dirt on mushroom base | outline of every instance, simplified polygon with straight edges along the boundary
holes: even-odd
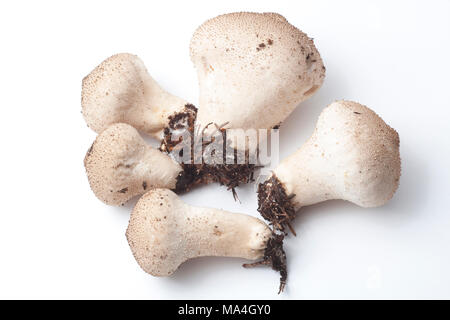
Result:
[[[287,270],[286,255],[283,246],[284,235],[273,232],[271,237],[268,241],[264,254],[263,259],[257,262],[248,264],[243,264],[243,267],[248,268],[255,267],[261,265],[268,265],[274,270],[280,273],[280,284],[278,294],[280,294],[284,289],[286,284],[287,276]]]
[[[195,127],[195,122],[198,109],[194,105],[190,104],[186,104],[182,112],[175,113],[174,115],[169,116],[169,122],[167,127],[163,131],[164,135],[159,149],[163,152],[170,153],[182,140],[181,135],[178,140],[173,140],[173,132],[176,130],[186,130],[189,132],[193,132]]]
[[[273,175],[266,181],[258,185],[258,210],[263,218],[270,222],[273,228],[285,233],[286,235],[286,225],[295,236],[296,234],[290,223],[295,217],[296,212],[292,203],[291,200],[295,195],[288,195],[283,185],[275,175]]]
[[[160,150],[169,154],[178,152],[182,154],[183,150],[179,145],[183,140],[183,131],[189,135],[191,143],[191,163],[180,163],[183,170],[178,176],[175,190],[177,193],[186,192],[196,185],[217,182],[231,190],[235,199],[238,198],[235,189],[239,184],[253,181],[253,174],[257,166],[249,163],[249,155],[247,150],[245,157],[245,162],[241,164],[234,163],[238,157],[238,153],[236,149],[227,149],[229,143],[223,143],[223,157],[219,163],[211,163],[211,161],[205,161],[205,157],[213,157],[205,153],[205,148],[216,140],[213,136],[210,141],[197,143],[209,125],[215,125],[218,133],[222,135],[222,141],[227,141],[226,130],[223,128],[225,124],[219,126],[215,124],[209,124],[196,135],[195,124],[197,112],[197,108],[191,104],[187,104],[183,111],[169,117],[169,125],[164,130],[164,137],[160,146]],[[194,148],[201,146],[200,152],[195,152]],[[233,159],[226,159],[229,154],[233,154]],[[202,159],[193,159],[197,155],[201,155]],[[173,138],[176,131],[178,139]]]

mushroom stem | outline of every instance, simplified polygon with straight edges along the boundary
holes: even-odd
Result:
[[[169,276],[185,261],[194,258],[204,256],[216,256],[237,257],[251,260],[262,259],[273,268],[281,273],[281,287],[284,287],[287,275],[286,268],[286,257],[282,247],[283,236],[273,234],[271,230],[265,223],[258,219],[244,214],[234,213],[212,208],[204,208],[191,206],[182,202],[176,194],[166,189],[154,189],[145,194],[138,202],[132,212],[126,235],[133,254],[138,263],[144,271],[155,276]]]

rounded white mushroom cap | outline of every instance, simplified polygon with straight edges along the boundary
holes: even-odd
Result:
[[[197,70],[200,89],[199,98],[198,122],[202,127],[212,122],[219,125],[229,121],[227,128],[238,129],[270,129],[284,120],[298,104],[313,94],[322,84],[325,74],[325,67],[312,39],[292,25],[282,15],[271,13],[255,13],[241,12],[222,15],[204,22],[195,32],[190,43],[191,58]]]
[[[349,101],[337,101],[325,108],[319,118],[313,134],[305,144],[296,152],[285,160],[274,170],[274,174],[284,186],[288,195],[296,194],[292,201],[296,209],[301,207],[331,199],[344,199],[363,207],[373,207],[380,206],[390,200],[398,187],[401,170],[401,163],[399,151],[399,137],[396,131],[390,127],[372,110],[358,103]]]
[[[84,163],[91,188],[96,196],[106,204],[119,205],[124,203],[133,197],[144,193],[151,188],[160,187],[175,188],[177,175],[182,171],[181,166],[167,155],[146,144],[135,128],[126,124],[118,123],[110,126],[98,135],[85,157]]]
[[[144,271],[155,276],[167,276],[173,273],[184,262],[189,259],[202,256],[220,256],[239,257],[249,259],[257,259],[262,258],[268,241],[272,233],[268,226],[260,220],[247,215],[227,212],[219,209],[195,207],[186,204],[172,191],[165,189],[153,189],[145,194],[138,202],[132,212],[126,234],[127,239],[135,259]]]
[[[89,127],[97,132],[101,132],[111,124],[120,122],[129,124],[142,131],[157,138],[161,137],[162,129],[167,126],[169,116],[182,110],[187,102],[164,91],[149,74],[143,62],[136,55],[121,53],[112,56],[104,61],[82,80],[82,113]]]

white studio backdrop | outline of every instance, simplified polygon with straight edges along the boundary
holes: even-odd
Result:
[[[385,298],[450,298],[450,135],[449,131],[450,1],[231,1],[75,1],[28,1],[0,2],[0,83],[2,111],[1,136],[1,191],[3,207],[0,212],[0,298],[117,298],[170,299],[232,298],[236,299]],[[84,172],[83,157],[96,135],[86,125],[80,113],[81,80],[101,61],[114,53],[131,52],[142,58],[151,74],[165,89],[195,104],[198,100],[197,78],[189,57],[189,41],[194,29],[210,17],[233,11],[278,12],[314,39],[327,68],[325,84],[312,98],[301,104],[280,129],[280,159],[296,151],[309,136],[322,109],[336,99],[355,100],[372,108],[401,135],[402,174],[399,191],[385,207],[366,210],[342,201],[331,201],[302,209],[294,223],[298,237],[289,236],[285,245],[288,256],[289,279],[285,294],[277,295],[278,274],[267,268],[248,270],[241,267],[245,260],[226,258],[201,258],[187,262],[170,278],[154,278],[142,272],[133,258],[124,235],[133,202],[123,207],[107,207],[93,196]],[[181,197],[191,205],[215,207],[258,216],[255,188],[251,185],[237,189],[242,203],[235,202],[230,192],[217,185],[208,185]]]

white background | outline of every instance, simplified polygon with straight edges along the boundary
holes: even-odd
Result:
[[[269,298],[450,298],[450,144],[449,139],[450,1],[241,1],[127,1],[28,1],[0,2],[1,189],[2,205],[0,212],[0,298]],[[138,54],[145,62],[151,74],[167,90],[196,104],[198,99],[196,74],[190,61],[188,47],[191,34],[206,19],[232,11],[276,11],[314,39],[327,68],[325,83],[318,93],[302,104],[283,125],[281,131],[281,158],[297,150],[310,135],[321,110],[335,99],[350,99],[368,105],[399,132],[401,141],[402,173],[400,188],[391,201],[382,208],[364,209],[342,201],[332,201],[302,209],[294,224],[299,236],[287,238],[285,245],[289,261],[289,278],[285,294],[277,296],[278,274],[267,268],[248,270],[241,267],[244,260],[228,258],[201,258],[185,263],[171,278],[154,278],[144,273],[133,259],[124,235],[132,204],[117,208],[104,205],[91,192],[84,172],[83,159],[96,134],[87,128],[80,112],[81,80],[101,61],[114,53],[127,52]],[[209,185],[183,196],[183,200],[193,205],[216,207],[257,216],[254,186],[250,185],[238,190],[242,204],[233,201],[232,195],[222,187]]]

